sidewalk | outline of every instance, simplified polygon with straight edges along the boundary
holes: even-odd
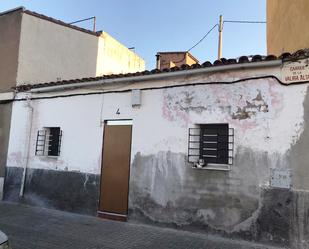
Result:
[[[263,249],[267,248],[272,249],[276,247],[265,246],[242,241],[229,240],[218,237],[176,230],[137,224],[111,221],[97,218],[53,210],[26,206],[14,203],[0,202],[0,229],[9,236],[13,249],[104,249],[163,249]]]

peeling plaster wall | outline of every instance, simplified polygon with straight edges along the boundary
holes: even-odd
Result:
[[[95,202],[98,198],[103,129],[102,122],[107,119],[133,119],[131,162],[129,192],[129,218],[188,229],[199,229],[228,236],[288,245],[294,248],[307,248],[309,234],[306,228],[308,223],[308,174],[305,169],[309,160],[307,150],[307,114],[309,106],[307,85],[282,86],[273,79],[247,80],[236,84],[214,84],[142,91],[142,106],[131,108],[131,92],[31,101],[33,108],[29,169],[31,177],[27,176],[26,193],[36,197],[34,204],[43,205],[77,211],[66,207],[78,207],[86,196],[92,196],[87,202],[90,206],[91,214],[96,209]],[[188,137],[188,129],[202,123],[228,123],[235,131],[234,163],[229,171],[203,170],[193,169],[187,161]],[[8,178],[12,184],[6,184],[6,189],[17,189],[20,181],[14,175],[13,168],[19,169],[25,166],[27,149],[25,143],[29,134],[29,116],[24,102],[15,102],[13,108],[11,134],[7,165],[11,174]],[[57,159],[34,156],[36,135],[38,129],[51,126],[60,126],[63,132],[61,155]],[[39,181],[44,175],[57,174],[79,174],[82,181],[76,181],[76,189],[81,189],[81,198],[74,197],[74,201],[60,196],[48,196],[46,189],[57,189],[57,177],[53,177],[54,184],[46,184]],[[252,71],[221,73],[175,79],[168,81],[158,81],[157,85],[178,83],[231,80],[244,77],[259,75],[258,71]],[[272,168],[292,171],[292,189],[275,189],[270,186],[270,172]],[[131,84],[132,88],[148,86],[153,83]],[[95,185],[87,185],[86,174],[93,175],[91,182]],[[67,203],[62,205],[49,201],[56,199]],[[63,185],[63,194],[66,193],[67,186]]]

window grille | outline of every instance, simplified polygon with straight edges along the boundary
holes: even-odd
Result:
[[[39,130],[37,134],[36,148],[35,155],[40,156],[59,156],[60,154],[61,143],[62,137],[62,132],[59,127],[48,127],[43,130]]]
[[[228,127],[228,124],[203,124],[198,128],[189,128],[188,153],[188,161],[191,163],[198,163],[201,165],[205,166],[208,164],[224,164],[233,165],[234,135],[234,129]]]

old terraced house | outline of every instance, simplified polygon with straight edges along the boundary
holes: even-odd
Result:
[[[15,96],[11,100],[13,104],[5,184],[5,199],[37,205],[121,220],[131,219],[187,229],[199,229],[203,231],[264,242],[307,247],[308,238],[307,227],[309,177],[308,168],[308,82],[304,81],[289,81],[291,74],[308,76],[308,50],[301,50],[291,55],[286,53],[279,56],[243,56],[238,59],[220,60],[167,69],[72,80],[17,86]],[[304,70],[291,71],[291,67],[304,66]]]
[[[0,13],[0,51],[3,59],[0,64],[0,197],[6,200],[125,221],[132,220],[184,229],[192,229],[234,238],[240,238],[295,248],[308,248],[309,178],[308,164],[309,132],[308,127],[309,95],[309,53],[306,48],[293,53],[281,53],[283,49],[295,43],[288,41],[275,45],[283,39],[269,39],[268,47],[278,56],[242,56],[236,59],[223,59],[199,64],[196,58],[186,52],[161,52],[157,54],[158,69],[147,71],[142,59],[104,32],[90,31],[20,8]],[[277,2],[273,0],[268,12],[275,8]],[[269,33],[276,28],[269,25]],[[272,25],[282,25],[275,20]]]

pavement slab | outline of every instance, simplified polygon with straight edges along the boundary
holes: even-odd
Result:
[[[0,229],[7,234],[11,242],[13,249],[145,249],[250,249],[278,249],[281,247],[276,247],[252,243],[245,241],[228,239],[216,236],[173,229],[133,223],[131,222],[121,222],[106,220],[95,217],[36,207],[28,206],[16,203],[0,202]]]

